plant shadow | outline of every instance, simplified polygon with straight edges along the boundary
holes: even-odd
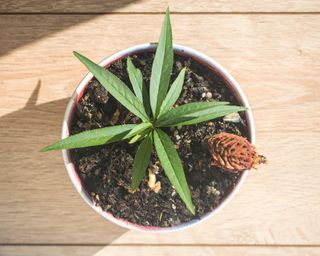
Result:
[[[23,109],[15,111],[0,118],[0,138],[1,142],[0,153],[0,173],[1,177],[0,184],[0,242],[37,243],[72,243],[76,244],[87,243],[94,243],[107,245],[128,231],[102,218],[87,206],[76,191],[66,173],[62,158],[61,152],[40,153],[39,150],[44,146],[59,138],[64,112],[69,98],[62,99],[42,104],[36,105],[41,83],[40,81]]]

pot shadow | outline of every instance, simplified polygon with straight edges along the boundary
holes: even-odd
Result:
[[[81,4],[76,4],[75,1],[69,0],[63,0],[63,6],[57,4],[50,4],[50,6],[44,5],[44,8],[39,4],[33,4],[29,1],[22,1],[26,6],[15,2],[8,5],[4,11],[2,11],[2,18],[0,22],[1,29],[0,30],[1,45],[0,50],[0,56],[10,53],[13,50],[41,39],[68,28],[93,19],[100,15],[114,12],[119,9],[134,2],[137,2],[141,0],[94,1],[92,4],[90,1],[81,1]],[[92,12],[92,6],[96,6],[94,9],[99,11]]]
[[[62,99],[42,104],[36,104],[41,84],[40,80],[24,108],[0,117],[0,138],[1,142],[0,153],[0,202],[0,241],[16,241],[24,243],[59,243],[63,244],[70,243],[80,244],[85,243],[95,243],[107,245],[125,233],[127,229],[122,228],[102,218],[86,205],[76,191],[66,173],[62,158],[61,152],[42,153],[38,150],[60,138],[63,117],[69,98]],[[25,236],[20,236],[21,232]]]

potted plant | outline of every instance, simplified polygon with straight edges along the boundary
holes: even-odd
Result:
[[[252,115],[249,105],[238,84],[225,69],[208,57],[189,48],[173,44],[169,10],[167,10],[158,44],[146,44],[133,47],[117,53],[97,64],[77,52],[73,53],[90,71],[81,82],[71,99],[66,110],[62,133],[62,140],[46,147],[41,151],[63,150],[63,157],[70,177],[77,190],[89,205],[106,218],[122,226],[133,229],[162,231],[182,229],[204,220],[222,208],[241,185],[249,169],[266,160],[258,155],[254,147],[254,129]]]

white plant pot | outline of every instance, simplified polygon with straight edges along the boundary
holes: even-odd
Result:
[[[76,189],[84,200],[98,213],[110,221],[120,226],[130,229],[146,232],[166,232],[179,230],[189,228],[204,221],[218,213],[234,196],[236,194],[246,178],[248,171],[242,172],[234,188],[229,192],[215,209],[198,219],[172,227],[155,227],[138,225],[119,218],[115,218],[112,214],[104,211],[100,207],[96,206],[92,198],[83,185],[71,159],[69,150],[63,150],[63,157],[66,168],[70,178]],[[189,57],[207,66],[214,72],[220,75],[224,80],[229,90],[233,93],[239,104],[248,108],[245,114],[247,125],[248,140],[253,144],[255,143],[255,132],[253,116],[247,99],[236,80],[219,64],[211,58],[193,49],[183,46],[174,44],[174,49],[175,53]],[[88,84],[93,77],[91,73],[88,73],[80,83],[72,96],[67,106],[64,118],[62,130],[62,139],[68,137],[71,122],[74,114],[75,108],[85,89]],[[106,67],[115,61],[126,57],[133,54],[148,51],[155,51],[157,44],[151,43],[147,43],[128,48],[118,52],[102,60],[99,65]]]

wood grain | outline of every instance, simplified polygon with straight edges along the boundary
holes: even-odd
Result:
[[[182,249],[197,255],[197,250],[218,255],[239,252],[255,255],[244,246],[249,245],[281,245],[314,246],[320,244],[320,192],[319,188],[320,120],[319,82],[320,66],[320,15],[193,15],[191,20],[188,15],[172,15],[175,41],[195,48],[213,57],[230,71],[240,83],[252,105],[256,121],[258,149],[269,158],[269,165],[258,172],[252,172],[241,191],[223,211],[205,223],[189,230],[163,235],[157,234],[153,235],[124,230],[102,219],[85,204],[73,188],[64,170],[60,152],[41,154],[37,150],[59,137],[61,123],[67,100],[86,71],[72,56],[72,50],[78,50],[96,60],[129,46],[140,43],[157,40],[162,16],[147,14],[90,16],[85,18],[81,15],[0,15],[0,22],[0,42],[1,48],[0,67],[0,164],[0,243],[72,243],[76,244],[95,243],[119,245],[118,253],[107,247],[107,251],[121,255],[129,251],[123,245],[163,244],[200,245],[194,249]],[[309,256],[319,254],[318,247],[289,248],[276,247],[274,252],[285,255],[304,253]],[[25,106],[40,80],[41,84],[39,94]],[[269,247],[253,248],[254,254],[269,254]],[[212,245],[245,245],[220,251]],[[0,247],[4,255],[13,255],[12,247]],[[167,248],[161,247],[161,251],[172,255],[180,249]],[[29,247],[17,247],[18,252],[36,253]],[[58,252],[69,253],[68,249],[58,247]],[[145,250],[141,245],[137,251]]]
[[[229,205],[219,214],[205,223],[186,231],[164,235],[160,234],[153,235],[130,231],[126,231],[104,220],[89,208],[82,200],[74,189],[65,173],[59,151],[52,154],[42,154],[36,151],[45,144],[53,140],[54,135],[50,135],[50,131],[58,130],[59,126],[55,118],[56,114],[49,110],[36,111],[23,111],[1,120],[1,134],[7,137],[17,134],[13,141],[1,137],[3,148],[0,152],[0,160],[2,164],[1,177],[0,210],[1,214],[0,227],[0,240],[4,243],[79,243],[133,243],[159,243],[212,244],[303,244],[310,245],[319,244],[319,202],[320,194],[318,188],[320,176],[314,166],[320,144],[318,136],[314,145],[304,146],[303,140],[296,140],[297,134],[293,134],[288,138],[283,138],[283,133],[272,135],[266,133],[259,136],[260,151],[268,156],[270,164],[259,172],[252,172],[241,191]],[[17,127],[10,133],[4,131],[11,121],[20,119],[24,123],[33,123],[28,130]],[[47,125],[40,125],[45,117]],[[312,136],[307,136],[306,140],[313,140]],[[27,130],[27,136],[21,135]],[[25,145],[28,140],[33,142]],[[281,146],[281,151],[275,149]],[[37,114],[36,120],[33,115]]]
[[[183,246],[184,247],[178,246],[130,246],[126,245],[116,246],[112,245],[110,246],[30,246],[0,246],[0,254],[3,256],[16,256],[20,255],[27,256],[40,256],[44,255],[51,256],[65,256],[69,255],[82,256],[92,255],[93,256],[107,256],[111,255],[116,256],[139,255],[144,256],[155,255],[153,256],[170,255],[201,256],[203,255],[222,256],[232,256],[236,255],[249,256],[253,256],[257,255],[262,256],[268,256],[271,254],[279,256],[289,255],[294,256],[318,256],[320,252],[320,247],[292,247],[288,246],[282,247],[265,247],[229,246]]]
[[[109,0],[93,0],[89,1],[85,0],[79,0],[75,2],[70,0],[61,0],[53,2],[42,0],[20,0],[16,1],[2,0],[0,7],[0,12],[22,13],[26,12],[31,13],[75,13],[79,12],[84,13],[110,13],[114,12],[121,13],[131,13],[133,12],[152,13],[164,12],[168,5],[172,11],[177,13],[186,12],[206,12],[204,13],[213,12],[320,12],[320,2],[316,0],[285,0],[281,1],[265,0],[244,0],[240,1],[234,0],[217,0],[213,1],[203,0],[194,1],[190,0],[170,0],[166,1],[150,0],[119,0],[115,1]]]

